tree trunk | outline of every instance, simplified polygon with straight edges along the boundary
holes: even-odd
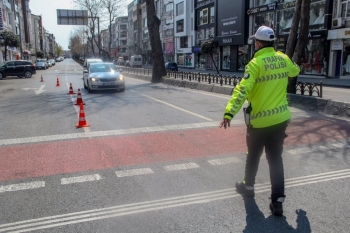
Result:
[[[217,67],[213,57],[213,53],[210,53],[210,56],[214,65],[216,70],[219,75],[220,73]]]
[[[152,78],[151,82],[161,82],[163,76],[166,76],[165,64],[163,54],[159,31],[160,21],[156,14],[154,0],[146,0],[147,20],[147,25],[148,27],[151,46],[152,57],[153,61],[153,67]]]
[[[293,56],[294,52],[297,41],[299,25],[301,14],[301,7],[303,0],[297,0],[296,3],[295,12],[294,14],[292,23],[289,36],[288,35],[288,39],[286,47],[286,55],[288,55],[291,59]]]
[[[298,32],[301,14],[301,8],[303,0],[296,0],[296,5],[291,28],[286,47],[286,55],[290,57],[292,59],[293,57],[298,38]],[[297,77],[288,77],[288,81],[287,92],[290,93],[296,93],[296,89]]]

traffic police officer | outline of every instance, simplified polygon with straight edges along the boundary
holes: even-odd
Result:
[[[282,204],[285,198],[284,187],[284,172],[282,156],[284,140],[286,136],[285,131],[291,116],[288,106],[287,97],[287,93],[288,77],[295,77],[300,73],[300,69],[288,56],[281,52],[276,52],[273,47],[273,43],[276,38],[274,32],[271,28],[262,25],[250,39],[254,40],[256,50],[253,59],[246,65],[244,76],[240,83],[235,87],[231,98],[226,107],[223,119],[220,123],[219,127],[229,127],[232,119],[238,112],[247,98],[249,107],[244,108],[245,121],[247,125],[247,142],[248,152],[245,169],[245,178],[243,182],[236,182],[236,188],[237,192],[245,196],[255,197],[254,186],[260,158],[264,149],[269,165],[271,186],[271,198],[270,209],[274,215],[282,215],[283,211]]]

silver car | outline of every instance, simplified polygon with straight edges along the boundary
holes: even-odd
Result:
[[[116,90],[121,92],[125,91],[125,81],[122,75],[118,70],[112,69],[110,63],[91,63],[88,68],[84,68],[84,74],[83,78],[84,82],[84,88],[88,90],[89,93],[94,90]]]

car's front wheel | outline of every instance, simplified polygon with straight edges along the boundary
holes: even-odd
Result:
[[[89,82],[87,82],[87,88],[89,93],[92,93],[92,91],[89,85]]]
[[[83,81],[84,85],[84,89],[87,89],[88,88],[87,85],[86,86],[84,79]]]
[[[0,72],[0,80],[6,77],[5,76],[4,74]]]
[[[32,74],[30,71],[25,71],[24,73],[24,77],[27,78],[31,78]]]

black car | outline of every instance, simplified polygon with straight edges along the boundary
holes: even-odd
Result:
[[[4,63],[0,64],[0,79],[2,79],[6,77],[7,76],[17,76],[21,78],[23,77],[27,78],[31,78],[32,74],[36,74],[36,68],[34,64],[32,62],[24,60],[14,60],[12,61],[5,61]]]
[[[165,66],[166,70],[178,71],[178,68],[177,63],[173,62],[169,62],[165,63]]]

